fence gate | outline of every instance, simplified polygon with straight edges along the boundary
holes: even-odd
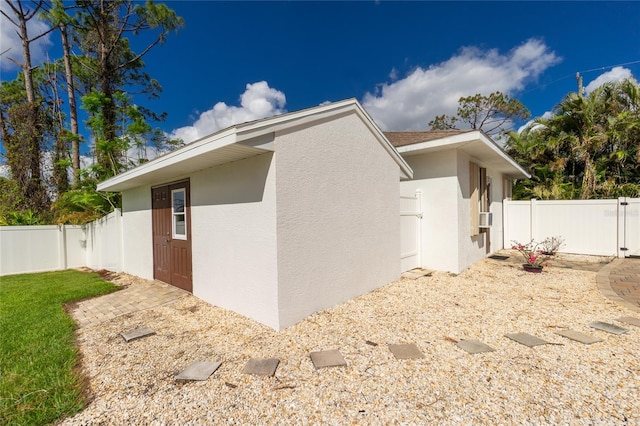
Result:
[[[421,266],[420,257],[421,259],[421,221],[422,217],[421,206],[421,196],[420,191],[416,191],[415,196],[400,196],[400,203],[401,242],[401,273]]]
[[[621,254],[625,257],[640,257],[640,198],[620,198],[620,230],[621,232],[620,239],[621,247],[620,245]]]

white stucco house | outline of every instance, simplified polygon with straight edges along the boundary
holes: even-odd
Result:
[[[97,190],[122,192],[123,271],[149,279],[158,279],[184,289],[207,302],[235,311],[280,331],[311,314],[367,292],[399,278],[401,272],[418,267],[457,273],[502,247],[502,199],[510,197],[511,180],[529,175],[492,140],[481,131],[427,132],[382,132],[357,101],[351,99],[270,118],[239,124],[203,138],[99,184]]]
[[[97,190],[122,192],[123,271],[142,277],[161,280],[184,289],[212,304],[232,310],[279,330],[298,322],[310,314],[370,291],[399,278],[401,271],[400,258],[399,181],[412,178],[412,170],[357,101],[352,99],[261,120],[236,125],[203,138],[99,184]]]
[[[502,200],[511,197],[512,180],[529,177],[528,173],[501,149],[497,143],[480,130],[457,131],[385,132],[387,137],[411,167],[414,173],[412,178],[403,179],[400,185],[403,198],[402,229],[402,269],[407,270],[416,267],[459,273],[477,261],[503,248]]]

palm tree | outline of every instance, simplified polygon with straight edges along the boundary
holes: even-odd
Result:
[[[523,188],[529,188],[521,194],[543,198],[564,198],[576,196],[581,199],[620,196],[640,196],[640,88],[635,80],[629,79],[624,81],[607,83],[587,94],[570,93],[554,108],[552,117],[548,119],[537,118],[524,132],[511,134],[506,145],[507,151],[533,173],[532,181],[518,183]]]

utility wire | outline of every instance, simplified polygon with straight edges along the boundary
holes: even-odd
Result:
[[[634,60],[636,61],[631,61],[619,64],[595,68],[581,71],[577,71],[577,73],[583,74],[597,71],[601,71],[614,68],[620,66],[636,64],[640,63],[640,60]],[[532,91],[540,89],[542,87],[548,86],[569,78],[575,78],[576,73],[572,73],[547,83],[542,84],[538,87],[534,87],[521,93],[528,93]]]

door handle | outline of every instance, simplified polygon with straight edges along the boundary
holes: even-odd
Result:
[[[165,239],[166,244],[167,243],[171,242],[171,239]]]

